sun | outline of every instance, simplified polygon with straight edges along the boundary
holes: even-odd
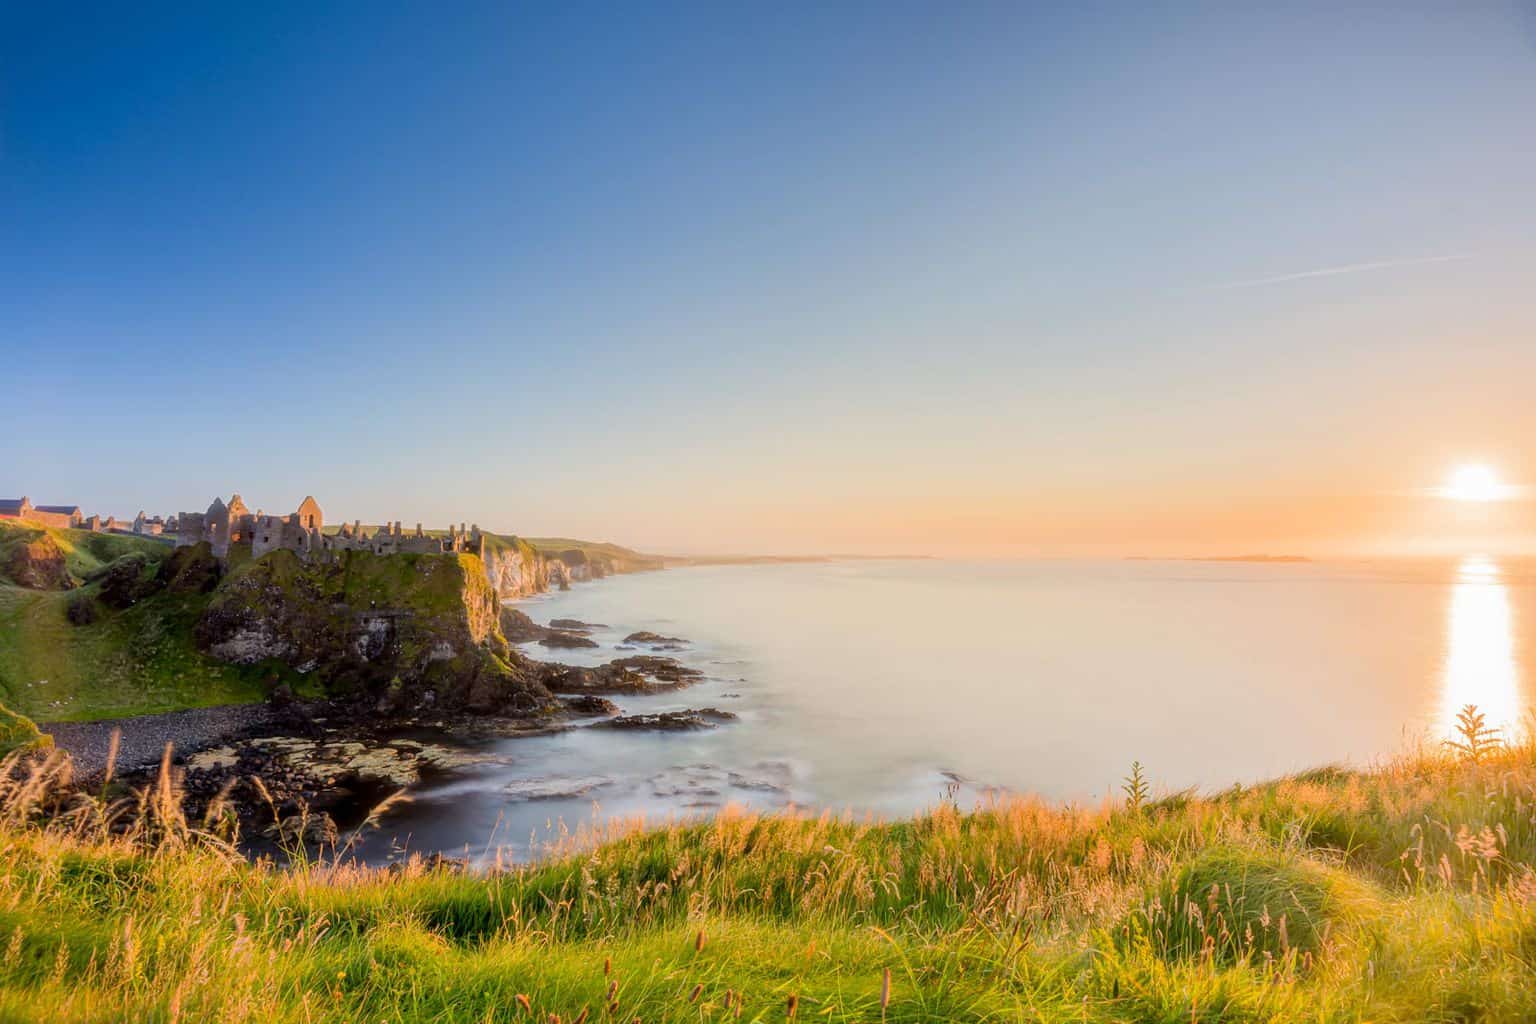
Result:
[[[1507,490],[1491,467],[1481,464],[1467,464],[1457,468],[1440,494],[1452,500],[1468,502],[1487,502],[1499,500],[1506,496]]]

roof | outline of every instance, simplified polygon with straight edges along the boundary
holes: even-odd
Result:
[[[22,504],[25,499],[0,499],[0,514],[7,515],[19,515]]]
[[[83,514],[80,506],[48,505],[37,505],[33,507],[37,511],[50,513],[75,515],[76,514]]]

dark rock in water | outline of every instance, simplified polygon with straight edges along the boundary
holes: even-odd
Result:
[[[499,626],[506,640],[511,643],[521,643],[540,639],[550,631],[546,628],[537,624],[524,613],[513,608],[503,606],[499,613]]]
[[[583,636],[573,633],[561,631],[551,631],[537,641],[542,646],[553,648],[571,649],[578,648],[595,648],[599,646],[596,642]]]
[[[337,825],[328,813],[320,812],[311,814],[306,812],[287,816],[267,828],[265,834],[286,843],[303,842],[316,845],[334,845],[339,837]]]
[[[615,703],[603,697],[590,694],[560,697],[561,704],[569,711],[580,714],[616,714],[619,709]]]
[[[550,628],[575,631],[589,631],[595,629],[608,628],[605,624],[597,623],[588,623],[578,619],[568,618],[556,618],[549,621]]]
[[[652,655],[634,655],[616,659],[608,665],[649,676],[662,683],[678,685],[687,685],[704,677],[701,671],[684,665],[671,658]]]
[[[682,638],[666,636],[649,631],[637,631],[623,638],[626,644],[634,644],[655,647],[667,647],[675,649],[679,645],[688,644],[686,640]]]
[[[597,667],[572,666],[549,663],[535,663],[538,682],[551,692],[569,694],[636,694],[669,690],[692,684],[702,678],[702,673],[668,658],[651,655],[624,657]]]
[[[612,785],[616,781],[608,776],[565,776],[539,777],[514,780],[503,787],[503,791],[513,798],[533,801],[538,800],[567,799],[588,795],[594,790]]]
[[[735,714],[714,708],[702,708],[680,711],[622,716],[600,723],[596,727],[635,730],[686,731],[714,728],[718,723],[737,720]]]

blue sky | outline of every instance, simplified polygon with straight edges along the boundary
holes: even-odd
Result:
[[[1494,461],[1510,479],[1533,478],[1529,381],[1535,377],[1536,12],[1521,5],[1070,5],[521,5],[464,3],[7,11],[0,39],[0,397],[9,415],[0,489],[119,514],[203,506],[215,491],[278,510],[313,492],[336,519],[476,520],[506,530],[598,536],[672,550],[923,550],[936,534],[969,538],[955,549],[1019,553],[1236,543],[1362,544],[1406,521],[1391,499],[1468,457]],[[1257,506],[1296,508],[1294,538]]]

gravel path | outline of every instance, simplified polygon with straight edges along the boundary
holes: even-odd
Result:
[[[122,734],[116,770],[127,770],[154,765],[160,760],[166,743],[171,743],[178,753],[189,753],[215,745],[248,729],[269,724],[274,718],[271,710],[265,703],[208,707],[160,714],[87,722],[65,722],[39,725],[41,730],[53,736],[56,746],[68,751],[73,756],[77,778],[90,782],[104,774],[113,729],[121,729]]]

